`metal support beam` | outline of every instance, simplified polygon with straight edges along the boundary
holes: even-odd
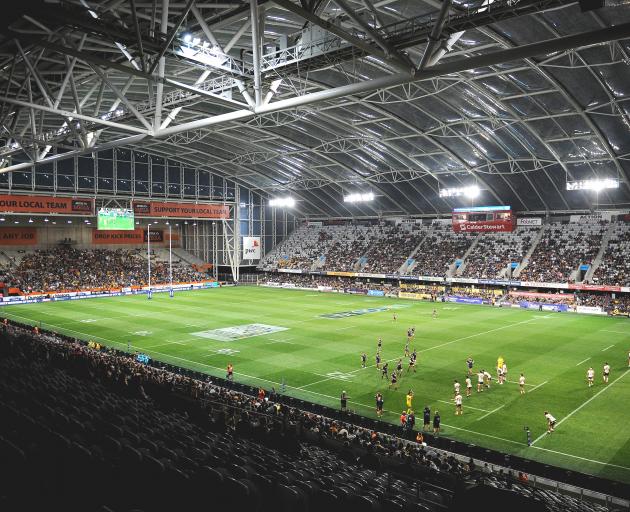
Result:
[[[189,0],[185,8],[176,22],[170,33],[166,39],[157,56],[154,60],[149,70],[149,74],[153,74],[160,60],[168,49],[172,43],[181,25],[185,19],[189,12],[195,0]]]
[[[535,43],[440,64],[426,70],[418,70],[413,74],[400,73],[304,95],[279,101],[250,110],[236,111],[186,123],[163,130],[154,135],[164,137],[184,131],[202,128],[230,121],[249,118],[257,114],[265,114],[347,96],[400,85],[411,82],[424,80],[444,75],[531,57],[538,55],[630,37],[630,22],[616,26]]]
[[[234,35],[230,41],[225,45],[224,50],[225,53],[229,52],[232,48],[240,39],[248,28],[251,22],[251,19],[247,19],[239,29]]]
[[[391,62],[389,56],[383,51],[377,47],[372,45],[342,29],[330,22],[325,20],[314,14],[291,2],[291,0],[273,0],[277,5],[300,16],[306,20],[334,34],[358,48],[369,54],[379,57]],[[400,64],[396,62],[396,68]]]
[[[160,57],[158,67],[158,76],[156,98],[154,117],[154,129],[157,130],[161,125],[162,106],[163,88],[163,81],[165,70],[165,58],[163,54]],[[166,34],[168,30],[168,20],[169,0],[162,0],[162,13],[160,30],[162,34]]]
[[[435,47],[439,42],[442,32],[451,4],[451,0],[443,0],[443,2],[437,19],[428,39],[427,45],[418,67],[421,71],[427,66],[428,62],[434,51]]]
[[[252,21],[252,29],[251,33],[252,45],[252,54],[254,73],[254,89],[255,103],[256,107],[260,106],[262,102],[261,77],[261,40],[259,32],[259,17],[258,4],[257,0],[250,0],[250,17]]]
[[[390,58],[397,60],[403,70],[415,68],[414,66],[407,56],[401,54],[384,40],[378,32],[374,29],[358,14],[356,10],[350,7],[346,2],[346,0],[334,0],[337,5],[342,9],[347,16],[358,24]]]
[[[130,0],[131,8],[132,20],[134,25],[138,48],[139,58],[140,56],[141,67],[143,71],[146,71],[146,61],[145,63],[143,44],[138,21],[136,13],[136,9],[135,0]]]

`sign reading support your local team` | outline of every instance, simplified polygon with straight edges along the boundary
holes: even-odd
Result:
[[[261,257],[261,246],[260,237],[243,237],[243,259],[254,260],[259,260]]]

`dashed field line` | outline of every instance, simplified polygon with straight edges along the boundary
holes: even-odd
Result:
[[[504,407],[505,407],[505,404],[502,405],[496,408],[491,411],[489,411],[484,415],[477,419],[476,421],[478,421],[482,420],[488,416],[498,411]]]
[[[584,363],[590,360],[593,357],[589,357],[585,359],[576,364],[575,366],[579,366]]]

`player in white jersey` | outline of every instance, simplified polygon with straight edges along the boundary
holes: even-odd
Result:
[[[609,379],[610,371],[610,367],[608,363],[606,362],[603,367],[603,379],[604,383],[608,383]]]
[[[525,377],[523,373],[521,373],[519,379],[519,386],[520,390],[519,391],[521,395],[524,394],[525,394]]]
[[[484,377],[484,373],[483,370],[482,370],[478,372],[477,377],[478,377],[477,392],[483,392]]]
[[[628,367],[630,367],[630,349],[628,352]]]
[[[458,391],[454,399],[456,407],[455,415],[461,415],[463,414],[462,405],[463,400],[462,396]]]
[[[502,366],[502,376],[503,382],[506,382],[508,377],[508,371],[507,364],[504,362]]]
[[[544,411],[544,415],[547,421],[547,433],[550,434],[553,432],[555,427],[556,421],[555,417],[548,412],[549,411]]]
[[[595,373],[593,368],[591,366],[587,371],[587,377],[588,387],[592,387],[594,383],[594,377]]]
[[[454,396],[458,395],[460,392],[460,384],[456,379],[454,382]]]
[[[484,378],[484,382],[485,388],[490,388],[490,384],[492,379],[492,377],[490,373],[484,370],[483,372]]]
[[[467,376],[465,380],[466,386],[466,396],[469,397],[471,396],[472,390],[472,382],[469,376]]]
[[[504,376],[503,375],[503,371],[502,367],[498,367],[500,368],[497,368],[497,380],[498,384],[502,385]]]

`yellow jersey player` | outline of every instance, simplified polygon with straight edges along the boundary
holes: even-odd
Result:
[[[412,410],[413,392],[410,388],[406,396],[406,402],[407,410],[408,412]]]
[[[499,356],[497,360],[497,364],[496,369],[497,367],[497,376],[501,370],[503,366],[504,360],[503,356]]]
[[[525,394],[525,377],[523,373],[521,373],[519,379],[519,391],[521,395],[524,394]]]
[[[462,396],[459,392],[455,395],[454,402],[455,400],[456,409],[455,414],[457,415],[461,415],[463,414],[462,405],[463,400]]]
[[[587,377],[588,387],[592,387],[594,383],[594,377],[595,373],[593,368],[591,366],[587,371]]]
[[[606,362],[603,367],[603,379],[604,383],[608,383],[609,379],[610,371],[610,367],[608,363]]]

